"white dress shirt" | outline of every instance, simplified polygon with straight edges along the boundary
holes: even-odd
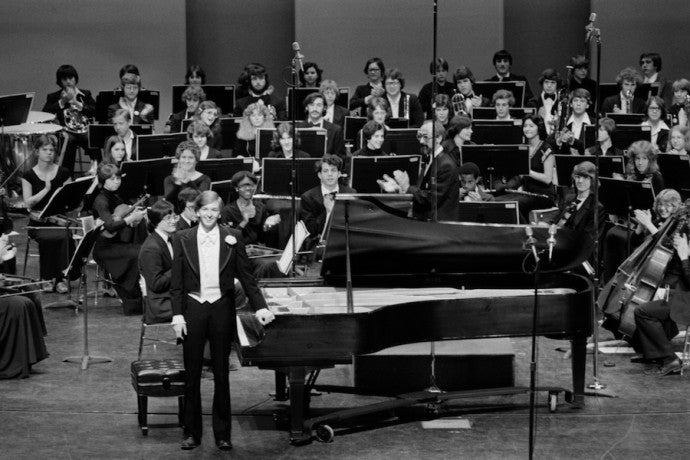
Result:
[[[215,226],[209,233],[205,232],[201,226],[197,232],[197,238],[199,262],[200,291],[199,296],[190,293],[189,296],[201,303],[207,302],[212,303],[221,298],[222,294],[220,288],[219,273],[220,249],[220,245],[225,243],[220,241],[220,234],[219,227]]]

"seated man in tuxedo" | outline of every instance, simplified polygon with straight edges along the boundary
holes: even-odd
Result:
[[[173,204],[165,200],[159,200],[148,209],[148,216],[150,233],[141,247],[138,260],[140,273],[144,279],[146,287],[146,308],[144,308],[144,322],[151,323],[169,321],[172,317],[172,310],[170,298],[170,287],[172,260],[172,236],[177,230],[177,223],[180,218],[174,211]]]
[[[562,85],[562,81],[559,73],[555,70],[550,68],[543,71],[539,79],[539,84],[542,90],[538,95],[527,102],[527,106],[536,108],[538,114],[544,121],[546,128],[548,134],[552,134],[558,121],[558,111],[559,99],[558,90]]]
[[[333,210],[337,193],[357,193],[352,188],[339,184],[339,180],[343,163],[342,159],[335,155],[327,154],[314,165],[321,184],[303,193],[301,197],[299,216],[304,223],[310,235],[309,239],[305,242],[305,248],[312,248],[321,239],[324,229]]]
[[[608,113],[645,113],[645,101],[639,98],[634,96],[637,85],[642,82],[642,78],[638,72],[632,67],[627,67],[620,71],[616,78],[616,82],[619,88],[619,94],[604,99],[601,106],[601,112],[602,116]]]
[[[666,80],[666,76],[661,73],[662,67],[662,60],[660,54],[655,52],[645,52],[640,55],[639,61],[644,83],[655,83],[659,84],[659,89],[657,95],[663,99],[667,107],[671,106],[673,102],[673,90],[671,82]]]
[[[429,68],[430,73],[436,81],[436,94],[445,94],[450,98],[453,96],[455,88],[453,83],[447,79],[449,68],[448,60],[438,57],[435,62],[431,61]],[[425,114],[426,119],[432,119],[432,99],[433,81],[424,85],[421,89],[418,96],[419,102]]]
[[[498,82],[507,81],[525,81],[525,89],[524,100],[528,101],[533,98],[533,95],[529,84],[526,77],[512,73],[511,72],[513,61],[512,55],[506,50],[498,50],[493,57],[493,64],[496,70],[496,75],[486,80],[487,81],[494,81]]]
[[[270,84],[269,77],[264,66],[257,63],[253,63],[246,66],[245,70],[240,78],[241,90],[246,91],[247,95],[237,100],[234,110],[234,117],[241,117],[248,106],[253,103],[261,102],[268,107],[274,119],[283,120],[287,120],[287,110],[284,101],[273,94],[274,89]]]
[[[297,128],[314,128],[326,130],[326,153],[336,155],[342,158],[346,157],[342,127],[324,120],[324,116],[326,112],[325,97],[320,93],[316,92],[308,94],[304,101],[304,107],[307,117],[306,121],[297,122]]]
[[[570,114],[569,118],[565,121],[564,129],[559,133],[555,133],[554,139],[555,141],[554,150],[559,154],[571,155],[569,154],[580,155],[584,154],[584,140],[585,126],[593,124],[587,111],[590,105],[591,97],[588,91],[583,88],[577,88],[571,92],[569,98]]]
[[[176,210],[180,218],[177,222],[176,226],[177,230],[185,230],[197,225],[198,218],[195,211],[194,203],[200,192],[198,190],[191,188],[183,188],[178,195],[177,206]]]

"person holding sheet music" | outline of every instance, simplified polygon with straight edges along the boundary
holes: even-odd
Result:
[[[191,188],[200,191],[210,190],[211,181],[210,177],[200,172],[195,169],[200,157],[200,150],[195,142],[187,140],[180,143],[177,148],[175,155],[177,162],[171,175],[167,176],[164,180],[164,193],[165,199],[176,204],[178,195],[182,189]]]
[[[206,74],[204,70],[200,65],[196,65],[189,66],[185,75],[184,81],[184,85],[197,86],[206,84]]]
[[[398,69],[391,69],[385,76],[385,81],[386,98],[390,106],[392,118],[399,118],[408,119],[410,127],[420,127],[425,118],[422,108],[416,95],[404,92],[405,82],[402,72]]]
[[[325,110],[325,98],[320,92],[308,94],[304,101],[304,109],[307,115],[307,121],[302,121],[297,123],[297,128],[313,128],[326,130],[326,153],[335,154],[344,159],[346,153],[345,150],[342,128],[334,124],[324,120]]]
[[[494,201],[495,199],[490,193],[486,192],[483,186],[478,183],[481,173],[478,166],[472,162],[467,162],[458,167],[458,172],[460,179],[460,184],[459,195],[460,201],[471,202]]]
[[[586,149],[586,155],[615,156],[624,156],[624,151],[613,145],[613,139],[615,138],[616,130],[616,124],[614,120],[607,117],[599,118],[599,126],[597,132],[597,140],[595,145]]]
[[[604,99],[600,108],[602,117],[609,113],[645,113],[645,101],[639,98],[634,95],[638,84],[642,83],[642,78],[638,72],[632,67],[628,67],[621,70],[616,78],[616,82],[619,88],[619,94]]]
[[[292,158],[294,153],[295,158],[310,158],[309,154],[299,149],[300,145],[300,137],[298,129],[295,132],[295,139],[292,138],[293,130],[291,124],[283,121],[273,133],[271,144],[272,149],[268,156],[270,158],[284,158],[288,159]]]
[[[103,231],[98,237],[94,246],[93,253],[94,260],[109,274],[112,279],[114,288],[123,304],[123,310],[125,314],[133,314],[140,313],[142,297],[139,282],[138,257],[141,244],[147,236],[145,225],[146,210],[140,207],[132,210],[124,218],[115,213],[117,207],[125,204],[117,192],[121,184],[121,172],[114,164],[100,163],[97,174],[100,191],[94,200],[93,209],[93,217],[103,222],[102,227]]]
[[[266,106],[274,119],[284,120],[287,119],[287,110],[284,101],[273,95],[273,88],[270,84],[269,77],[264,66],[257,63],[251,63],[246,66],[240,78],[241,91],[245,91],[247,95],[237,100],[234,110],[234,116],[241,117],[249,105],[257,103],[261,103]]]
[[[665,121],[667,117],[665,101],[660,97],[656,96],[651,96],[647,102],[646,107],[646,111],[647,117],[642,123],[643,126],[651,126],[651,142],[656,148],[662,152],[666,150],[668,142],[669,128]]]
[[[210,147],[209,143],[211,143],[214,136],[209,127],[204,123],[200,121],[194,121],[187,127],[187,136],[188,140],[192,140],[199,148],[200,152],[200,156],[199,160],[202,161],[208,159],[222,158],[223,156],[220,151],[215,148]]]
[[[453,83],[447,79],[449,68],[448,62],[443,58],[438,57],[435,62],[433,60],[429,66],[429,72],[436,81],[436,95],[445,95],[451,98],[455,91],[455,87]],[[418,96],[420,104],[424,112],[427,119],[431,119],[432,115],[433,93],[432,95],[434,81],[424,84],[421,89]]]
[[[337,125],[344,129],[345,117],[350,115],[350,111],[346,108],[336,104],[339,93],[339,89],[336,82],[330,79],[324,79],[319,86],[319,91],[323,94],[326,105],[326,113],[324,116],[324,120]]]
[[[474,93],[473,85],[476,80],[470,68],[465,66],[460,66],[455,72],[453,77],[455,86],[455,95],[450,96],[455,100],[460,99],[460,104],[464,113],[471,117],[473,112],[473,108],[478,107],[483,107],[488,106],[490,102],[488,98]]]
[[[177,230],[185,230],[198,224],[198,217],[196,214],[194,203],[197,196],[201,193],[197,190],[192,188],[184,188],[178,194],[176,206],[176,211],[180,218],[177,222]]]
[[[383,62],[379,57],[374,57],[369,59],[366,63],[363,71],[369,80],[366,84],[357,86],[353,95],[350,101],[350,110],[363,112],[374,97],[385,97],[385,91],[383,76],[385,75],[385,67]]]
[[[511,91],[502,89],[495,92],[492,98],[492,104],[496,111],[496,120],[504,121],[508,121],[513,119],[510,113],[510,108],[515,105],[515,99]]]
[[[495,75],[487,79],[486,81],[494,81],[498,82],[507,81],[521,81],[525,82],[525,89],[524,100],[528,101],[533,98],[533,95],[528,81],[524,76],[515,74],[510,71],[513,63],[513,59],[511,53],[504,49],[496,52],[493,57],[492,61],[496,71]]]
[[[126,156],[124,161],[131,161],[137,158],[136,147],[137,149],[136,134],[131,129],[131,115],[129,111],[121,108],[116,110],[112,118],[112,121],[117,137],[121,140],[125,147]]]
[[[28,236],[38,242],[39,250],[40,279],[53,281],[52,290],[61,294],[68,292],[63,271],[68,265],[73,247],[71,232],[37,218],[57,189],[66,183],[71,181],[71,174],[67,168],[55,164],[58,141],[54,135],[41,134],[36,140],[33,147],[36,155],[36,165],[23,175],[21,180],[24,203],[30,212]]]
[[[688,127],[688,118],[690,106],[690,99],[689,95],[690,91],[690,81],[682,77],[681,79],[674,81],[672,86],[673,92],[673,97],[672,104],[669,109],[669,119],[672,126],[679,125]]]
[[[121,88],[123,95],[117,103],[108,107],[108,118],[112,119],[118,110],[123,109],[129,112],[130,118],[134,124],[149,124],[153,123],[154,108],[151,104],[145,103],[137,98],[141,89],[141,79],[139,75],[129,73],[125,73],[121,78]]]
[[[546,130],[543,119],[536,115],[528,115],[523,118],[523,131],[525,142],[529,148],[530,169],[529,174],[520,178],[514,178],[503,184],[496,184],[495,189],[499,192],[509,189],[509,194],[498,197],[498,201],[517,201],[521,215],[527,222],[530,210],[547,208],[555,206],[555,190],[553,182],[554,162],[553,150],[550,144],[546,141]],[[521,185],[522,190],[513,190]]]
[[[433,202],[435,193],[438,220],[456,220],[460,185],[457,165],[453,159],[445,152],[441,143],[445,135],[445,130],[439,122],[425,121],[418,131],[417,136],[423,154],[428,154],[430,158],[418,184],[412,185],[407,173],[395,170],[393,179],[385,173],[383,178],[377,181],[384,191],[388,192],[411,193],[413,198],[413,217],[420,220],[433,220],[434,216]],[[435,172],[436,176],[436,187],[432,186],[432,176]]]
[[[471,140],[472,132],[472,123],[471,119],[463,115],[456,115],[451,121],[446,136],[447,139],[441,144],[446,152],[455,162],[459,168],[462,163],[462,149],[463,145],[475,145]]]
[[[199,104],[197,112],[193,120],[203,122],[211,131],[213,135],[211,142],[208,143],[209,147],[219,150],[222,148],[223,142],[223,138],[219,119],[220,115],[220,111],[216,104],[212,101],[204,101]]]
[[[306,88],[319,88],[321,81],[323,71],[316,63],[312,62],[305,62],[303,65],[303,69],[300,69],[299,74],[300,86]]]
[[[126,157],[126,153],[124,141],[118,136],[111,136],[106,139],[103,157],[103,163],[110,163],[116,165],[119,169]]]
[[[382,151],[382,147],[385,135],[385,129],[383,125],[374,121],[368,121],[361,130],[364,146],[360,149],[354,152],[351,156],[385,156],[389,154]]]
[[[688,127],[684,126],[677,125],[672,127],[669,133],[669,138],[666,153],[669,154],[684,155],[688,155],[687,149],[688,147]]]
[[[256,142],[259,128],[274,128],[274,119],[270,111],[266,105],[259,103],[253,103],[246,107],[242,115],[242,119],[240,120],[235,143],[233,150],[233,157],[255,158],[254,170],[258,170],[259,168],[257,161],[258,155],[256,148]]]
[[[180,97],[187,107],[179,112],[171,114],[165,126],[165,133],[176,133],[181,132],[183,120],[193,118],[196,114],[199,107],[200,103],[206,100],[206,95],[202,88],[198,86],[188,86]]]

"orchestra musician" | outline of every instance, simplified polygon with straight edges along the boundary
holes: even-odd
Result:
[[[174,211],[173,204],[165,200],[159,200],[151,206],[147,213],[148,219],[149,235],[143,243],[139,252],[138,259],[139,271],[145,282],[147,307],[144,311],[146,323],[169,321],[172,317],[172,309],[170,297],[170,288],[172,261],[173,257],[172,250],[172,238],[177,229],[177,223],[180,218]]]
[[[72,175],[74,168],[74,164],[76,156],[76,149],[80,147],[91,157],[92,161],[97,161],[100,157],[100,152],[96,149],[89,149],[86,127],[94,117],[96,104],[89,90],[78,88],[79,76],[75,68],[71,64],[60,65],[56,72],[56,84],[60,87],[58,91],[48,94],[43,108],[43,112],[54,113],[59,124],[67,128],[63,133],[64,139],[62,148],[60,165],[68,169]]]
[[[177,222],[177,230],[185,230],[194,226],[197,225],[198,219],[197,215],[196,215],[194,203],[197,196],[201,193],[197,190],[192,188],[184,188],[179,192],[176,207],[176,213],[181,217]]]
[[[572,91],[569,96],[570,115],[565,121],[564,129],[559,133],[555,133],[555,143],[559,154],[569,154],[582,155],[584,152],[584,140],[585,126],[592,125],[592,123],[588,113],[591,97],[588,91],[582,88],[579,88]]]
[[[322,76],[323,70],[316,63],[312,62],[305,62],[302,67],[299,71],[300,86],[306,88],[319,88],[321,83]]]
[[[614,120],[608,117],[599,118],[599,126],[597,132],[597,140],[595,145],[586,149],[586,155],[617,156],[623,156],[624,152],[613,144],[616,132],[616,124]]]
[[[346,156],[343,135],[343,130],[339,126],[324,120],[325,111],[325,97],[320,93],[317,92],[307,95],[304,101],[304,109],[308,120],[297,122],[297,128],[311,128],[322,129],[326,131],[326,153],[335,154],[342,158]]]
[[[366,63],[363,71],[369,80],[366,84],[357,86],[353,95],[350,101],[350,110],[354,111],[359,109],[360,113],[366,109],[368,105],[374,97],[385,97],[385,91],[383,78],[385,74],[385,67],[383,62],[379,57],[374,57],[369,59]]]
[[[202,161],[208,159],[224,158],[223,154],[217,148],[210,147],[209,143],[211,143],[214,136],[209,127],[204,123],[200,121],[194,121],[187,127],[187,139],[193,141],[199,148],[200,152],[200,156],[199,160]]]
[[[666,152],[667,154],[686,155],[688,154],[687,150],[688,146],[688,133],[689,131],[687,126],[676,125],[672,127],[669,133],[669,138]]]
[[[446,59],[438,57],[435,62],[433,60],[429,65],[429,72],[436,81],[436,96],[441,95],[446,95],[449,99],[453,96],[455,88],[453,83],[448,80],[447,76],[449,69],[449,65]],[[434,81],[424,84],[419,93],[418,98],[421,106],[425,114],[426,119],[432,119],[432,110],[433,96],[432,94]]]
[[[212,101],[207,100],[200,103],[196,113],[192,121],[199,121],[205,124],[211,131],[213,135],[208,143],[209,147],[213,148],[221,151],[223,143],[223,138],[219,119],[220,115],[220,111],[216,104]]]
[[[385,98],[379,97],[373,97],[368,104],[366,110],[366,116],[369,121],[374,121],[384,126],[386,130],[390,129],[387,124],[388,121],[391,117],[390,106]]]
[[[114,164],[102,163],[98,166],[97,176],[100,190],[94,201],[93,208],[93,217],[103,222],[103,230],[97,239],[93,251],[94,260],[109,274],[112,279],[114,288],[123,304],[123,310],[125,314],[133,314],[140,313],[142,309],[142,296],[139,284],[138,257],[141,244],[147,236],[144,221],[146,214],[146,210],[140,207],[129,209],[117,192],[121,184],[121,172]],[[119,212],[123,208],[128,208],[125,213]]]
[[[405,82],[402,72],[398,69],[392,69],[386,73],[384,80],[385,84],[386,98],[390,106],[391,114],[391,118],[401,118],[409,120],[409,127],[420,127],[425,118],[422,108],[416,95],[404,92]]]
[[[683,78],[674,81],[672,86],[673,92],[673,99],[672,104],[669,109],[669,118],[672,125],[679,125],[688,127],[688,117],[690,109],[690,100],[689,96],[690,90],[690,80]]]
[[[668,142],[669,131],[670,129],[665,121],[667,117],[666,106],[664,101],[661,97],[653,96],[647,100],[645,113],[647,114],[646,119],[642,122],[642,126],[651,126],[651,142],[656,148],[662,152],[666,150]]]
[[[408,193],[412,194],[413,204],[412,213],[414,218],[421,220],[433,220],[434,215],[433,204],[435,194],[438,220],[454,220],[457,215],[457,204],[459,200],[459,191],[460,185],[457,165],[452,157],[445,152],[441,142],[445,136],[445,130],[440,123],[426,120],[418,130],[417,137],[420,143],[422,153],[430,157],[418,184],[411,185],[408,173],[395,170],[393,179],[385,173],[383,179],[376,180],[385,192],[391,192]],[[435,171],[436,187],[432,187],[432,175]]]
[[[635,96],[636,86],[642,82],[642,78],[638,72],[632,67],[628,67],[621,70],[615,79],[619,89],[619,94],[604,99],[601,106],[601,115],[604,116],[608,113],[645,113],[645,101]]]
[[[131,115],[129,110],[120,108],[116,110],[112,118],[112,122],[117,136],[123,143],[125,147],[126,155],[125,161],[131,161],[136,160],[137,156],[136,147],[136,134],[131,129]]]
[[[43,210],[56,190],[66,183],[71,181],[70,173],[68,169],[55,163],[58,140],[54,135],[42,134],[36,140],[33,147],[36,154],[36,164],[32,169],[25,173],[21,180],[24,203],[30,211],[28,235],[39,243],[40,269],[40,279],[53,281],[52,290],[61,294],[69,291],[62,271],[68,266],[73,244],[71,234],[68,229],[62,229],[51,223],[38,220],[36,216]]]
[[[118,135],[107,137],[105,144],[103,158],[103,163],[109,163],[113,164],[119,168],[121,168],[122,163],[126,158],[126,154],[125,143]]]
[[[515,99],[511,91],[503,89],[496,91],[492,97],[492,104],[496,111],[496,120],[508,121],[513,119],[510,113],[510,108],[515,105]]]
[[[633,142],[628,149],[628,158],[626,180],[650,182],[655,193],[656,193],[664,188],[664,181],[657,162],[658,151],[652,143],[645,140]]]
[[[595,81],[588,77],[590,62],[588,58],[583,55],[575,55],[570,58],[570,66],[572,66],[572,73],[570,81],[568,84],[568,89],[572,92],[580,88],[587,90],[590,96],[590,103],[588,109],[588,114],[592,117],[594,114],[594,108],[596,104],[596,91],[597,85]]]
[[[295,158],[310,158],[309,154],[299,149],[300,145],[300,138],[299,131],[295,129],[295,138],[293,141],[293,130],[291,124],[283,121],[273,133],[271,144],[272,149],[268,156],[270,158],[292,158],[294,153]]]
[[[433,104],[434,114],[435,120],[442,124],[444,128],[448,129],[450,122],[452,118],[453,111],[452,107],[451,100],[446,94],[437,94],[434,100]]]
[[[513,63],[513,57],[507,50],[503,49],[496,52],[493,56],[492,61],[496,71],[495,75],[487,79],[486,81],[494,81],[498,82],[507,81],[521,81],[525,82],[525,89],[524,100],[527,101],[531,100],[533,96],[528,80],[523,76],[512,73],[511,70]]]
[[[326,113],[324,117],[324,120],[339,126],[344,130],[345,117],[350,115],[350,111],[346,108],[336,104],[338,96],[340,92],[336,82],[330,79],[324,79],[319,86],[319,92],[323,94],[326,105]]]
[[[118,73],[118,77],[119,81],[118,85],[113,89],[116,91],[121,90],[121,81],[122,77],[126,74],[131,74],[139,76],[141,75],[139,70],[137,66],[133,64],[124,64],[120,69]]]
[[[273,95],[273,88],[269,82],[269,77],[264,66],[257,63],[251,63],[246,66],[240,78],[240,84],[241,88],[247,95],[238,99],[234,109],[234,117],[241,117],[249,105],[260,102],[268,108],[273,118],[274,119],[283,120],[287,119],[287,111],[284,101]]]
[[[172,325],[178,338],[183,339],[183,354],[186,373],[186,385],[184,401],[184,437],[181,444],[183,451],[199,447],[202,437],[201,376],[205,342],[209,341],[214,380],[213,431],[216,444],[220,450],[232,450],[229,375],[229,358],[232,342],[236,334],[235,303],[235,278],[239,279],[257,319],[262,324],[267,324],[274,319],[273,313],[269,310],[253,276],[244,245],[235,230],[217,226],[223,204],[222,199],[213,191],[205,191],[198,196],[195,203],[199,226],[179,233],[173,241],[173,261],[171,279],[171,296],[173,315]]]
[[[530,107],[535,107],[539,116],[543,119],[547,130],[547,134],[553,133],[554,127],[557,123],[559,100],[558,90],[562,87],[562,80],[558,71],[548,68],[542,72],[538,81],[542,90],[538,96],[529,100],[526,105]]]
[[[143,102],[137,98],[141,89],[141,79],[139,75],[129,73],[125,73],[121,78],[121,88],[123,95],[117,103],[108,107],[108,118],[113,119],[117,112],[121,109],[128,111],[130,116],[130,120],[135,124],[149,124],[153,123],[154,107],[150,104]]]
[[[384,126],[374,121],[368,121],[361,130],[364,146],[360,149],[354,152],[351,156],[384,156],[389,155],[382,150],[385,134],[385,130]]]
[[[196,166],[200,157],[200,149],[194,141],[187,140],[180,143],[176,149],[175,156],[177,161],[171,175],[167,176],[164,180],[164,198],[172,203],[176,203],[178,195],[182,189],[191,188],[200,191],[210,190],[211,181],[210,177],[196,170]]]
[[[466,162],[459,166],[458,171],[460,182],[459,197],[461,201],[469,202],[494,201],[494,197],[484,189],[484,187],[478,183],[480,178],[481,173],[479,168],[474,162]]]
[[[184,103],[186,108],[179,112],[171,114],[165,125],[164,131],[167,133],[177,133],[182,131],[182,120],[194,118],[201,102],[206,101],[206,95],[202,88],[196,85],[193,85],[186,88],[180,97]]]
[[[256,142],[259,128],[274,128],[274,119],[270,111],[266,105],[259,103],[254,103],[247,106],[244,111],[240,120],[235,143],[233,150],[233,157],[254,158],[256,163],[254,169],[258,171],[258,164],[256,160],[259,156],[256,150]]]
[[[473,133],[472,128],[472,123],[471,119],[463,115],[455,115],[451,121],[446,135],[447,139],[441,144],[446,152],[455,162],[458,168],[462,163],[462,149],[463,145],[476,145],[470,140]]]
[[[645,52],[640,55],[639,62],[643,79],[643,83],[655,83],[659,85],[657,96],[661,98],[667,106],[671,105],[673,97],[672,87],[669,81],[666,80],[665,75],[661,73],[662,67],[662,59],[659,53],[653,52]]]
[[[185,85],[196,86],[202,85],[206,84],[206,74],[204,70],[201,66],[197,65],[190,65],[187,70],[184,79]]]
[[[475,94],[473,87],[476,80],[470,68],[466,66],[460,66],[455,72],[453,77],[455,88],[455,95],[450,95],[455,100],[460,98],[456,95],[460,95],[462,110],[467,116],[472,116],[472,108],[489,106],[490,102],[489,99],[480,95]]]

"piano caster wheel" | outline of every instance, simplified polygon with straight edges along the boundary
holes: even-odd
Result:
[[[316,439],[320,442],[327,443],[333,442],[334,434],[334,430],[328,425],[324,424],[320,424],[315,427],[315,435]]]
[[[147,436],[148,434],[148,427],[141,427],[141,431],[143,436]]]
[[[554,392],[549,392],[548,399],[549,412],[554,413],[555,413],[557,409],[558,397],[558,393]]]

